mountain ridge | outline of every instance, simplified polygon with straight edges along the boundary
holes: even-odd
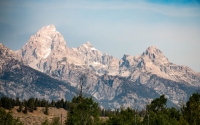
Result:
[[[21,60],[24,64],[49,76],[57,80],[69,83],[68,87],[72,87],[79,88],[79,80],[82,75],[86,75],[86,82],[84,86],[84,92],[92,96],[104,107],[115,107],[119,108],[121,105],[132,106],[132,107],[136,104],[140,108],[154,98],[164,93],[170,101],[176,105],[179,105],[182,98],[187,99],[195,90],[200,84],[200,74],[185,66],[181,66],[171,63],[157,47],[155,46],[148,47],[141,55],[133,56],[126,54],[120,59],[118,59],[110,55],[103,53],[92,46],[89,41],[82,45],[76,48],[68,48],[63,36],[57,31],[54,25],[50,25],[41,28],[35,35],[31,36],[27,43],[19,50],[15,52],[16,59]],[[74,95],[71,92],[70,95]]]

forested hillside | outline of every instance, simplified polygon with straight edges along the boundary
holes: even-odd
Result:
[[[53,100],[49,102],[43,99],[41,100],[33,98],[26,100],[20,101],[19,98],[14,99],[6,97],[2,97],[0,100],[0,123],[3,123],[3,125],[10,125],[15,124],[20,125],[24,123],[27,124],[27,123],[31,124],[31,121],[27,122],[24,118],[28,118],[26,115],[35,114],[30,116],[38,117],[42,116],[39,112],[47,116],[51,116],[50,118],[42,117],[41,122],[42,125],[52,125],[56,124],[57,125],[61,124],[72,125],[97,125],[95,124],[104,125],[149,125],[200,125],[200,95],[197,91],[196,93],[192,94],[189,99],[187,103],[182,105],[182,107],[178,109],[174,107],[167,108],[166,103],[167,105],[167,99],[163,94],[158,98],[154,99],[150,104],[146,105],[146,109],[141,110],[135,109],[129,108],[131,107],[125,108],[122,106],[120,109],[110,110],[101,109],[98,104],[91,98],[93,97],[87,98],[80,95],[76,97],[76,96],[71,100],[73,101],[68,101],[63,99],[55,101]],[[22,113],[26,116],[20,118],[17,117],[16,110],[19,114]],[[57,116],[52,114],[57,113],[56,108],[59,112]],[[12,112],[15,112],[15,116],[12,115]],[[22,119],[23,123],[19,121]],[[64,111],[59,109],[64,109]]]

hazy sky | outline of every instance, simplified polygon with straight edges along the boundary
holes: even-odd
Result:
[[[28,1],[24,0],[16,1],[12,1],[0,0],[0,42],[13,50],[19,50],[27,42],[30,36],[35,34],[41,27],[51,24],[54,24],[59,32],[64,36],[68,47],[77,47],[88,41],[97,49],[105,53],[112,55],[118,59],[122,58],[124,54],[135,55],[141,54],[148,46],[157,46],[171,62],[180,65],[184,65],[188,66],[194,70],[200,72],[200,0],[176,0],[178,2],[173,2],[174,0],[164,0],[161,2],[157,2],[161,0],[140,0],[136,1],[132,0],[120,1],[114,1],[103,0],[99,1],[95,0],[87,1],[66,1],[62,0],[58,1],[53,0],[39,1],[41,0]]]

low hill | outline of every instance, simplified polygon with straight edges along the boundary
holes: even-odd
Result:
[[[12,113],[15,118],[19,118],[22,123],[24,123],[24,125],[42,125],[40,124],[46,120],[46,119],[51,122],[54,117],[59,117],[61,121],[61,114],[62,116],[62,120],[63,122],[61,123],[64,123],[67,117],[67,111],[65,109],[61,108],[49,107],[49,115],[45,115],[43,112],[45,107],[38,107],[37,110],[34,110],[33,113],[29,112],[26,114],[25,114],[22,112],[17,112],[18,106],[15,107],[11,109]]]

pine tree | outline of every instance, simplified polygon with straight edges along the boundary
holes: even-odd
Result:
[[[34,108],[34,98],[30,98],[28,101],[28,106],[27,104],[28,107],[30,112],[33,112]]]
[[[2,102],[0,98],[0,107],[2,107]]]
[[[34,104],[34,110],[37,110],[38,104],[38,99],[36,97]]]
[[[48,115],[49,114],[48,103],[47,103],[45,107],[44,114]]]
[[[99,121],[99,116],[100,112],[98,107],[98,103],[95,102],[91,99],[93,98],[85,98],[81,96],[77,96],[79,97],[74,97],[72,100],[72,101],[70,105],[70,109],[68,113],[68,117],[66,123],[66,125],[79,124],[92,124],[96,123],[96,125]]]
[[[15,119],[12,114],[13,113],[9,112],[8,113],[2,108],[0,108],[0,124],[3,125],[24,125],[18,120],[20,119]]]
[[[41,125],[49,125],[48,119],[47,119],[43,122],[42,123]]]
[[[51,102],[51,107],[55,107],[55,101],[53,99]]]
[[[23,103],[19,102],[19,108],[16,110],[19,112],[23,111],[22,110],[22,104]]]
[[[60,103],[60,108],[64,108],[64,99],[62,98],[60,102],[61,104]]]
[[[200,123],[200,95],[199,93],[195,93],[191,95],[187,103],[186,102],[186,106],[183,106],[182,110],[181,108],[183,115],[184,119],[191,125],[199,125]]]
[[[25,107],[23,111],[24,114],[27,114],[28,110],[28,108],[26,104]]]
[[[16,97],[16,102],[15,106],[19,106],[20,105],[20,101],[18,97]]]
[[[49,125],[61,125],[60,118],[58,117],[54,117],[52,120],[51,124]]]

